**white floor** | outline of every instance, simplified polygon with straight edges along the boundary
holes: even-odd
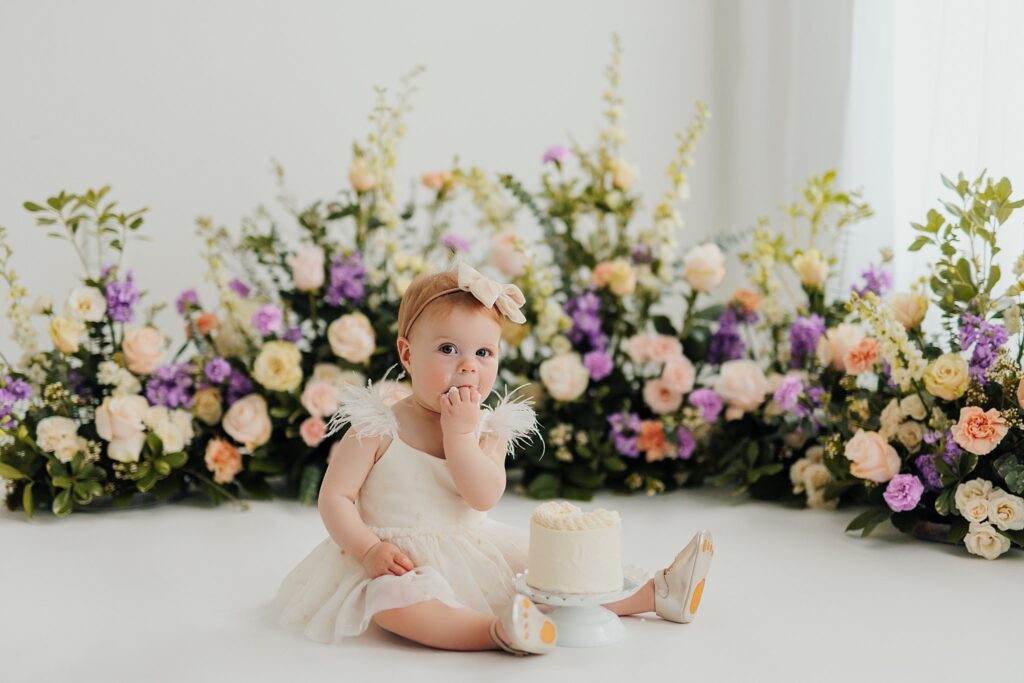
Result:
[[[227,505],[213,510],[186,503],[146,510],[76,515],[60,521],[46,515],[28,523],[12,513],[0,512],[0,681],[256,681],[553,680],[847,681],[870,676],[879,681],[1019,680],[1024,594],[1024,554],[1014,553],[992,563],[971,557],[955,548],[906,539],[891,529],[865,540],[842,533],[853,512],[821,513],[732,499],[727,493],[688,491],[657,498],[602,496],[595,502],[623,513],[626,559],[649,568],[665,564],[699,526],[715,533],[716,555],[698,619],[690,625],[670,624],[654,617],[626,619],[627,641],[596,650],[561,648],[546,657],[518,659],[496,653],[453,653],[425,650],[378,631],[339,646],[321,645],[277,629],[258,616],[284,574],[325,536],[315,509],[290,503],[258,503],[245,513]],[[525,527],[534,501],[508,494],[492,516]]]

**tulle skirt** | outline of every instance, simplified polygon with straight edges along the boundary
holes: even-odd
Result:
[[[395,545],[411,558],[416,568],[402,576],[384,575],[372,580],[357,560],[346,553],[329,537],[318,545],[283,581],[272,606],[278,624],[291,630],[300,631],[313,640],[329,643],[364,633],[375,613],[435,599],[453,607],[466,607],[493,614],[509,603],[514,594],[514,575],[526,568],[528,534],[519,529],[487,518],[478,523],[468,526],[430,528],[418,527],[369,527],[378,537]]]

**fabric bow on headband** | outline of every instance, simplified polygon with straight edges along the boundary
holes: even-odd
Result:
[[[458,288],[471,293],[488,308],[495,307],[512,322],[520,324],[525,323],[526,319],[520,309],[525,303],[525,297],[519,287],[513,284],[502,284],[488,278],[470,266],[460,262],[458,272]]]

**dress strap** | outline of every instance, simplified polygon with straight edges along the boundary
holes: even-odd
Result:
[[[493,433],[508,440],[507,450],[509,456],[514,457],[515,451],[526,445],[534,436],[541,437],[532,398],[514,395],[522,386],[510,391],[506,390],[505,396],[501,396],[493,408],[484,407],[477,432],[479,436],[484,433]]]
[[[340,389],[339,406],[327,425],[326,436],[330,436],[349,424],[358,438],[388,436],[395,438],[398,433],[398,423],[393,411],[385,402],[378,387],[374,386],[370,379],[365,386],[350,384]]]

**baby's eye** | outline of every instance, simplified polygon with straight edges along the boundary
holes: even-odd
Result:
[[[493,355],[490,351],[489,349],[479,349],[477,353],[479,355],[481,355],[481,357],[487,357]]]
[[[442,344],[439,348],[440,351],[446,355],[450,353],[455,351],[455,345],[448,343]]]

